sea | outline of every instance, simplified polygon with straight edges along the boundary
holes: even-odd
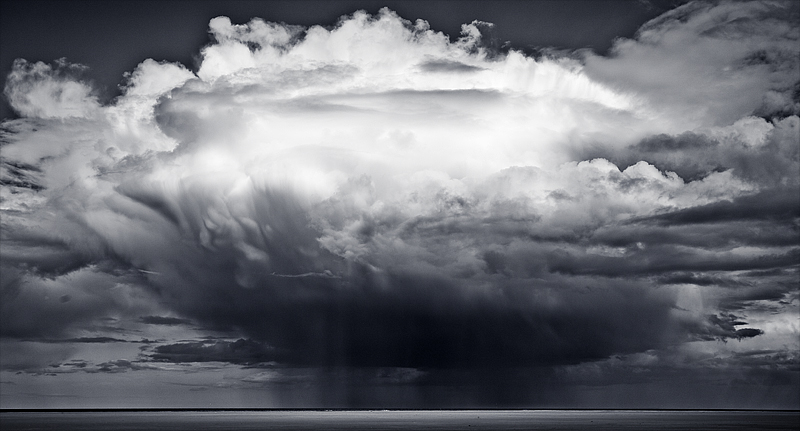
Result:
[[[180,430],[202,431],[207,430],[462,430],[692,430],[800,430],[800,411],[706,410],[282,410],[184,410],[162,411],[143,410],[41,411],[1,410],[0,415],[0,427],[1,431],[30,430],[89,431]]]

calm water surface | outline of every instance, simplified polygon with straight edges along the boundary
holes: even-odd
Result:
[[[207,411],[180,411],[78,412],[0,412],[0,427],[3,431],[22,430],[98,431],[145,430],[422,430],[794,430],[800,429],[800,412],[736,411],[569,411],[550,410],[497,411],[455,411]]]

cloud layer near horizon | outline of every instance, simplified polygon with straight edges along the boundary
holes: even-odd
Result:
[[[238,351],[232,342],[163,344],[152,351],[152,361],[276,362],[281,364],[424,368],[571,365],[665,351],[703,340],[758,339],[796,359],[798,327],[790,321],[798,306],[799,127],[796,3],[688,3],[643,26],[635,40],[619,40],[611,55],[531,58],[518,52],[492,53],[480,41],[485,23],[468,24],[455,42],[420,20],[411,24],[385,8],[375,17],[358,11],[330,29],[267,23],[259,19],[238,26],[221,16],[209,22],[214,42],[203,49],[199,71],[146,59],[130,75],[126,92],[111,105],[100,107],[75,65],[16,62],[4,92],[22,118],[2,123],[2,337],[10,339],[66,339],[100,333],[109,320],[130,325],[178,325],[194,322],[206,330],[228,330],[248,339]]]

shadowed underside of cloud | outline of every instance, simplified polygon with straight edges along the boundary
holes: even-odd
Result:
[[[621,148],[601,148],[597,146],[588,146],[574,152],[576,157],[603,157],[623,167],[645,160],[662,170],[675,172],[687,181],[699,180],[714,172],[723,172],[729,170],[737,176],[747,180],[780,188],[785,178],[795,172],[799,152],[796,142],[799,126],[795,116],[773,124],[763,120],[751,117],[738,121],[727,128],[710,128],[705,133],[687,132],[676,135],[662,134],[645,138],[636,144]],[[770,129],[771,133],[763,134]]]
[[[204,48],[197,73],[173,64],[144,60],[131,75],[124,94],[110,105],[100,107],[70,65],[17,62],[4,92],[23,118],[2,123],[2,311],[2,337],[78,340],[107,317],[160,330],[193,325],[236,333],[240,341],[166,343],[155,347],[149,359],[166,362],[278,363],[305,366],[476,368],[572,365],[670,348],[696,340],[759,339],[795,332],[782,322],[747,317],[769,305],[780,318],[796,310],[800,168],[796,87],[798,67],[797,55],[784,55],[797,37],[794,3],[690,3],[644,26],[635,40],[620,40],[611,57],[533,59],[515,51],[498,55],[481,42],[480,22],[467,25],[455,43],[420,20],[411,24],[387,9],[372,17],[359,11],[332,28],[303,28],[255,20],[236,26],[223,16],[210,21],[213,42]],[[680,80],[664,75],[664,63],[680,57]],[[741,327],[732,312],[777,331]]]
[[[734,221],[743,221],[766,220],[780,222],[788,228],[797,226],[797,222],[800,217],[800,201],[793,198],[800,195],[800,189],[794,188],[785,189],[781,188],[774,188],[754,195],[747,195],[738,197],[732,201],[718,201],[710,204],[683,209],[640,219],[638,221],[653,222],[670,226],[692,224],[715,223],[728,223]]]

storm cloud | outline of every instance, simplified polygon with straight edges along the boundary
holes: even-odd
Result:
[[[484,39],[485,23],[465,24],[458,39],[434,31],[424,20],[408,21],[389,10],[343,16],[334,27],[304,27],[254,20],[240,25],[222,16],[209,21],[210,43],[201,50],[198,70],[147,59],[128,75],[123,94],[106,106],[98,103],[78,64],[16,61],[3,93],[22,117],[2,123],[2,250],[2,337],[12,340],[137,340],[143,332],[195,330],[229,334],[228,340],[176,341],[174,332],[162,332],[139,360],[171,363],[220,362],[250,366],[267,363],[296,367],[378,367],[437,370],[429,379],[501,369],[557,379],[552,370],[659,352],[665,357],[700,342],[756,340],[797,350],[797,326],[787,322],[797,313],[800,244],[800,160],[796,3],[692,3],[644,24],[635,39],[620,39],[606,58],[587,52],[535,59],[513,50],[501,51]],[[130,362],[107,361],[101,371],[131,369]]]

